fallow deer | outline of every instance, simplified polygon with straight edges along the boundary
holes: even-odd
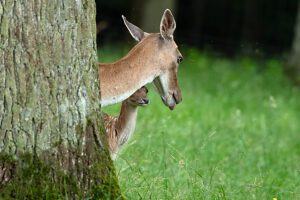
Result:
[[[132,95],[135,91],[148,83],[152,83],[157,92],[159,93],[164,104],[172,110],[174,109],[176,105],[182,101],[182,95],[177,80],[177,73],[179,64],[183,59],[181,54],[173,38],[173,34],[176,27],[176,22],[171,12],[168,8],[164,13],[160,25],[160,33],[146,33],[136,26],[127,21],[123,15],[123,20],[133,38],[138,41],[138,44],[124,57],[113,63],[99,63],[100,88],[101,90],[101,99],[102,107],[120,102]]]
[[[127,99],[122,102],[121,110],[118,117],[111,116],[105,113],[104,114],[104,123],[106,130],[109,147],[111,157],[114,161],[116,159],[118,154],[122,147],[130,138],[134,131],[136,124],[137,115],[139,106],[145,106],[149,104],[149,100],[147,97],[148,89],[144,86],[139,89],[132,95]]]

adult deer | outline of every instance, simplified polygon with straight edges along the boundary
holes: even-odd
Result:
[[[176,27],[176,23],[170,10],[168,8],[164,13],[160,25],[160,33],[146,33],[136,26],[127,21],[125,17],[122,16],[125,24],[133,38],[139,42],[126,56],[113,63],[99,63],[99,71],[100,81],[101,97],[102,107],[120,102],[132,95],[135,91],[148,83],[152,83],[157,92],[159,93],[164,104],[172,110],[175,108],[176,104],[180,103],[182,99],[181,93],[177,81],[177,72],[179,63],[183,60],[182,56],[176,44],[173,39],[173,34]]]
[[[149,105],[149,100],[147,97],[148,89],[144,86],[139,89],[132,95],[127,99],[122,102],[121,110],[118,117],[112,116],[104,113],[104,123],[106,130],[110,153],[113,160],[117,158],[119,152],[124,144],[127,143],[134,131],[136,124],[137,115],[139,106],[143,107]]]

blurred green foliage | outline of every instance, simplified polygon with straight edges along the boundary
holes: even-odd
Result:
[[[149,91],[150,105],[140,109],[135,133],[115,163],[123,193],[130,199],[255,199],[300,199],[300,90],[292,85],[282,72],[283,62],[275,59],[260,61],[245,57],[230,59],[211,53],[201,52],[191,48],[185,48],[181,51],[185,59],[180,66],[178,77],[184,100],[172,111],[163,105],[158,95],[151,86]],[[128,52],[128,48],[104,46],[99,52],[99,61],[104,62],[112,62],[122,57]],[[106,113],[118,115],[120,105],[103,108]]]

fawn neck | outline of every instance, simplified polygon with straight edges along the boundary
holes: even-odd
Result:
[[[102,106],[110,105],[124,100],[132,94],[139,88],[143,86],[148,83],[151,83],[155,78],[161,74],[160,66],[162,65],[163,59],[159,59],[159,47],[158,43],[159,38],[159,34],[152,34],[139,43],[124,57],[117,61],[113,63],[99,63],[100,89],[101,87],[101,100]]]
[[[129,139],[134,131],[136,124],[137,115],[138,111],[138,106],[131,105],[131,104],[126,100],[122,102],[121,110],[115,125],[119,139],[119,144],[122,145]]]

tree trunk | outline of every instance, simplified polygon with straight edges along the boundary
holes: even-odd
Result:
[[[97,66],[96,39],[95,2],[91,0],[55,0],[51,1],[39,0],[0,0],[0,7],[0,199],[81,199],[85,198],[102,199],[115,199],[121,195],[113,164],[109,156],[101,112],[99,79]]]
[[[298,12],[295,26],[295,30],[293,42],[291,52],[288,61],[286,65],[286,69],[285,70],[287,74],[295,84],[300,85],[300,0],[298,3]]]

